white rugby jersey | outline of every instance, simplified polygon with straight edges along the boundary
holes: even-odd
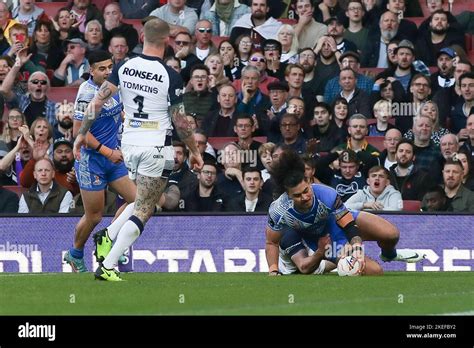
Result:
[[[143,146],[163,146],[167,135],[171,135],[172,127],[171,116],[168,111],[169,106],[182,102],[182,96],[184,92],[182,78],[176,71],[169,67],[158,57],[140,55],[130,59],[115,67],[108,80],[119,88],[124,108],[125,116],[122,140],[123,144]]]

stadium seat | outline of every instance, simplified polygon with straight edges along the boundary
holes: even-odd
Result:
[[[403,200],[403,211],[413,211],[420,212],[421,210],[421,201],[415,200]]]
[[[217,150],[221,150],[225,144],[229,143],[230,142],[237,142],[239,138],[235,137],[209,137],[208,139],[209,145],[210,143],[212,147]],[[267,141],[267,137],[265,136],[262,136],[258,137],[254,137],[253,139],[262,143],[268,142]]]
[[[422,22],[427,18],[425,17],[408,17],[404,18],[407,19],[407,20],[412,22],[416,24],[417,27],[419,27]]]
[[[68,1],[62,2],[40,2],[36,1],[35,4],[36,5],[41,8],[44,9],[45,13],[51,18],[55,18],[54,17],[60,8],[65,7],[68,5]]]
[[[472,63],[473,61],[474,63],[474,50],[472,50],[468,52],[469,61]]]
[[[143,28],[143,23],[142,25],[141,19],[125,19],[125,18],[121,21],[127,24],[131,24],[137,31],[140,34],[141,29]]]
[[[56,102],[61,103],[65,101],[70,102],[74,103],[77,94],[78,88],[79,87],[51,87],[48,93],[48,98],[53,101]]]
[[[293,25],[297,24],[297,20],[296,19],[282,18],[280,18],[276,19],[284,24],[288,24]]]
[[[17,194],[19,198],[20,198],[22,194],[28,190],[29,189],[21,186],[13,185],[7,185],[2,187],[8,190]]]
[[[383,151],[385,148],[384,141],[384,137],[382,136],[366,136],[366,141],[367,139],[368,143],[377,148],[378,150]]]
[[[367,125],[369,126],[373,124],[376,124],[377,123],[377,119],[373,118],[369,118],[371,119],[367,119]],[[395,125],[395,121],[394,118],[390,118],[388,121],[389,124]],[[348,121],[346,121],[347,126],[348,125]]]
[[[474,35],[470,34],[465,34],[465,40],[466,52],[468,52],[474,50]]]

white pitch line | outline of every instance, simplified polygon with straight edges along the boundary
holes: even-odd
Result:
[[[474,314],[474,310],[470,311],[460,312],[447,313],[435,314],[432,315],[434,315],[454,316],[462,315],[463,316],[473,316]]]

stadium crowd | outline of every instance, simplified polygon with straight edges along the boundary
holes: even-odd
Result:
[[[206,162],[198,174],[189,169],[186,147],[174,133],[175,167],[157,210],[195,212],[266,212],[273,198],[272,164],[283,150],[292,150],[304,157],[307,182],[318,182],[334,187],[349,208],[360,210],[396,210],[474,212],[474,46],[474,5],[468,0],[455,0],[456,16],[449,11],[446,0],[197,0],[69,1],[52,16],[45,13],[47,2],[17,0],[0,3],[0,109],[3,113],[0,147],[0,213],[84,213],[74,167],[72,126],[81,103],[75,103],[77,87],[90,78],[88,55],[97,50],[109,51],[115,66],[141,52],[143,41],[142,25],[151,18],[158,17],[170,23],[171,32],[164,62],[183,76],[184,103],[188,119],[195,129],[195,140]],[[113,215],[122,202],[116,192],[107,190],[105,212]],[[73,91],[68,102],[57,102],[52,88]]]

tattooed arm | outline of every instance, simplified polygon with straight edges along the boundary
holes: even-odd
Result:
[[[86,145],[86,134],[89,130],[106,101],[113,95],[118,91],[118,87],[111,83],[105,80],[102,84],[99,90],[92,100],[89,104],[84,114],[83,120],[74,144],[73,152],[76,159],[80,159],[80,149],[82,145]]]
[[[203,161],[201,155],[194,139],[194,131],[189,121],[187,120],[183,103],[176,103],[178,104],[170,105],[169,112],[172,118],[172,122],[176,128],[177,133],[181,140],[185,143],[189,150],[190,154],[190,163],[195,167],[189,169],[201,169],[203,165]]]

